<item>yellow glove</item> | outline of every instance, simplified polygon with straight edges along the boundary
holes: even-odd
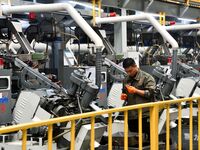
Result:
[[[121,100],[127,100],[127,94],[123,93],[121,95]]]
[[[135,94],[137,89],[135,87],[128,85],[126,85],[127,91],[131,94]]]

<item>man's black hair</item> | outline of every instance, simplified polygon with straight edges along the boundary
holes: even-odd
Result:
[[[131,66],[136,65],[135,61],[133,60],[135,59],[130,58],[126,58],[125,60],[124,58],[123,64],[123,68],[127,68]]]

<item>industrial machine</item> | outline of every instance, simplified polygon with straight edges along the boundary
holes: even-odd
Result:
[[[86,75],[86,72],[79,68],[71,73],[70,78],[70,84],[68,89],[64,88],[55,75],[51,74],[40,73],[38,70],[40,69],[40,64],[45,64],[48,58],[44,53],[37,53],[34,46],[30,45],[29,41],[33,40],[30,32],[27,37],[23,34],[23,29],[20,22],[11,18],[2,16],[0,20],[1,24],[0,27],[0,37],[2,44],[0,54],[0,59],[4,61],[0,71],[0,107],[1,111],[0,118],[1,116],[0,126],[4,127],[8,125],[18,124],[37,121],[47,119],[64,116],[99,110],[101,109],[95,101],[98,101],[99,83],[99,78],[96,86]],[[47,149],[47,145],[46,141],[47,135],[47,127],[41,127],[28,130],[29,137],[28,135],[27,148],[30,149]],[[53,149],[70,147],[70,141],[69,134],[70,122],[63,123],[54,125],[54,131],[53,136],[55,143],[53,143]],[[76,139],[82,139],[77,141],[76,142],[76,149],[88,149],[90,145],[88,138],[91,127],[89,119],[82,119],[76,122],[76,132],[77,134]],[[16,149],[21,149],[21,136],[20,132],[4,135],[0,135],[0,148],[5,150]],[[104,122],[108,116],[104,115],[95,123],[95,130],[98,134],[95,139],[97,143],[100,142],[107,125]],[[74,11],[72,15],[76,14],[75,21],[78,17],[82,19],[81,25],[86,24],[83,28],[91,37],[97,36],[90,26],[86,22],[70,5],[66,4],[66,8],[70,7],[70,11]],[[39,41],[45,41],[54,40],[54,29],[50,30],[45,30],[41,24],[40,25],[42,33],[40,31]],[[97,57],[99,57],[99,51],[101,48],[101,41],[97,42],[95,37],[94,41],[97,45]],[[15,43],[21,45],[17,48],[11,47],[9,42]],[[101,78],[98,73],[102,70],[97,70],[97,76]],[[52,27],[48,22],[45,25]],[[60,46],[60,42],[55,43]],[[100,146],[96,143],[96,147]],[[50,6],[54,7],[56,6],[52,5]],[[84,29],[88,27],[90,29]],[[48,43],[47,45],[47,51],[48,49]],[[71,36],[68,37],[70,40]]]
[[[95,34],[89,25],[83,20],[72,21],[78,16],[76,12],[70,12],[67,15],[62,12],[48,14],[37,12],[41,10],[36,9],[37,14],[34,13],[30,15],[29,27],[24,30],[18,20],[8,17],[10,10],[5,7],[2,12],[7,15],[0,18],[0,110],[0,127],[16,124],[31,122],[58,117],[100,110],[112,107],[120,107],[125,104],[119,101],[119,95],[121,92],[121,83],[126,73],[117,63],[116,53],[108,39],[102,32],[107,32],[103,30],[100,31],[98,27],[95,27]],[[185,64],[181,63],[177,63],[177,69],[173,75],[169,67],[158,67],[154,69],[153,74],[157,83],[157,88],[155,92],[155,98],[158,100],[164,100],[173,98],[193,96],[199,93],[199,72]],[[171,53],[164,43],[163,47],[165,55],[162,55],[161,46],[148,44],[148,40],[142,42],[150,47],[143,53],[142,57],[141,64],[151,65],[158,61],[165,65]],[[71,124],[68,122],[53,125],[54,130],[53,137],[53,149],[70,148],[70,129]],[[90,119],[81,119],[76,122],[76,136],[75,149],[82,150],[89,149],[90,144],[89,139],[91,127],[90,123]],[[47,127],[40,127],[28,130],[28,135],[27,148],[31,150],[38,149],[47,149]],[[107,144],[105,132],[107,128],[106,122],[108,115],[104,115],[97,117],[95,124],[95,144],[96,148],[101,148]],[[68,76],[63,72],[64,68],[63,57],[66,45],[72,37],[74,43],[77,47],[76,54],[72,56],[72,64],[76,65],[75,69]],[[0,135],[0,148],[6,150],[21,149],[21,132]],[[162,145],[165,143],[164,131],[166,119],[166,110],[162,110],[159,120],[159,139]],[[176,135],[177,107],[173,106],[170,110],[170,121],[171,133]],[[86,49],[92,44],[91,53],[86,53],[81,57],[81,42],[85,44]],[[35,42],[45,42],[45,47],[42,53],[37,53]],[[187,126],[188,106],[183,104],[184,120]],[[190,90],[187,94],[182,88],[186,80],[190,82]],[[119,122],[123,120],[123,116],[117,112],[113,117]],[[120,135],[116,132],[123,128],[120,127],[115,130],[114,138]],[[67,85],[64,85],[60,82],[67,80]],[[137,137],[137,134],[131,133],[131,137]],[[92,16],[84,16],[90,21]],[[22,11],[17,7],[14,12]],[[84,24],[81,29],[76,25]],[[90,76],[92,71],[96,74],[92,77]],[[190,49],[186,49],[185,54],[188,54]],[[56,9],[63,5],[55,5]],[[172,140],[176,144],[176,136]],[[195,53],[194,57],[197,58],[199,54]],[[51,53],[49,53],[49,43],[51,48]],[[194,112],[199,111],[194,106]],[[105,47],[102,51],[102,42]],[[76,6],[81,8],[81,5],[76,4]],[[49,67],[47,72],[46,64]],[[4,66],[1,65],[2,59]],[[81,64],[86,66],[77,66]],[[115,142],[120,146],[117,140]],[[37,15],[37,19],[33,16]],[[137,38],[141,38],[142,34]],[[102,61],[104,66],[102,68]],[[39,73],[44,71],[46,73]],[[185,131],[186,134],[190,132]]]
[[[9,69],[4,69],[8,71],[1,77],[2,85],[2,89],[1,108],[7,110],[0,115],[4,118],[7,120],[1,120],[1,125],[12,124],[18,124],[40,120],[63,116],[92,111],[96,109],[101,109],[94,103],[91,101],[95,101],[98,93],[98,87],[92,83],[90,79],[85,76],[85,73],[83,69],[76,70],[70,75],[71,86],[69,89],[65,89],[52,81],[45,76],[36,71],[23,62],[17,58],[12,57],[7,64],[14,64],[10,66],[13,70],[14,77],[17,78],[16,71],[21,79],[18,81],[20,88],[19,94],[15,104],[12,106],[12,99],[7,95],[11,96],[10,86],[11,80]],[[66,133],[67,123],[61,123],[63,124],[53,126],[56,128],[54,135],[56,143],[58,147],[62,148],[63,146],[67,146],[67,141],[68,139],[68,147],[69,145],[70,139],[64,137]],[[84,132],[87,137],[90,129],[87,124],[90,124],[89,120],[85,119],[86,120],[80,120],[76,123],[77,131],[75,132]],[[29,132],[31,138],[38,137],[40,137],[42,141],[46,138],[46,128],[42,127],[37,129],[31,129]],[[95,128],[98,133],[99,133],[97,139],[101,139],[101,137],[106,129],[106,126],[101,120]],[[4,143],[8,139],[5,139],[5,135],[1,135],[2,142],[0,146],[6,149],[12,148],[13,150],[16,145],[9,145],[9,143]],[[77,143],[78,149],[83,149],[88,146],[89,148],[88,141],[84,141]],[[18,133],[13,135],[9,135],[10,142],[13,140],[20,140],[13,137]],[[31,141],[37,144],[38,138],[35,140]],[[84,139],[83,134],[77,135]],[[28,148],[34,149],[34,144]],[[2,56],[6,60],[7,56]],[[40,146],[44,146],[44,144],[39,144]],[[105,120],[106,116],[103,116]],[[83,121],[85,123],[82,125]],[[6,77],[6,73],[8,74]]]

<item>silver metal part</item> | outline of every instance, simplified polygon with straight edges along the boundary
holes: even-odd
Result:
[[[22,69],[22,77],[24,77],[22,81],[23,85],[27,88],[33,88],[33,87],[37,89],[37,88],[43,88],[41,87],[50,88],[54,88],[54,89],[58,91],[56,92],[61,92],[66,93],[66,90],[62,87],[61,87],[57,84],[53,82],[45,76],[43,75],[37,71],[28,66],[28,65],[19,59],[17,58],[15,58],[14,62],[16,66]],[[25,81],[25,76],[27,76],[27,75],[32,78],[36,79],[40,84],[39,83],[39,87],[38,87],[34,84],[31,84],[33,83],[27,81],[26,79]]]
[[[42,120],[49,119],[51,115],[39,106],[40,98],[40,96],[39,96],[32,91],[22,91],[19,96],[15,107],[13,113],[13,117],[14,122],[18,124],[31,122],[33,121],[37,121]]]
[[[166,115],[167,111],[168,110],[164,109],[161,115],[160,115],[158,127],[158,134],[160,134],[165,133],[166,129],[165,126],[166,128],[166,118],[167,120]],[[169,110],[170,116],[170,123],[176,120],[178,116],[178,110],[174,108],[170,108]]]
[[[91,128],[91,124],[89,124],[81,126],[81,128],[78,133],[76,137],[75,145],[75,149],[78,150],[85,150],[90,149],[90,136]],[[102,123],[95,123],[94,130],[95,128],[95,146],[97,147],[100,146],[96,143],[99,143],[103,135],[107,128],[107,125],[106,125]],[[68,134],[64,135],[65,138],[68,139],[70,138],[70,134]]]

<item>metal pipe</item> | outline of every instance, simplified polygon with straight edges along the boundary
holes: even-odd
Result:
[[[93,43],[88,43],[90,44],[80,44],[80,48],[82,52],[91,52],[92,50],[95,46]],[[77,51],[79,50],[79,45],[77,44],[69,44],[69,42],[66,46],[66,47],[71,49],[71,50],[76,52]]]
[[[200,23],[196,24],[192,24],[180,25],[166,26],[165,25],[165,29],[168,31],[177,30],[187,30],[196,29],[200,28]]]
[[[152,23],[152,24],[156,29],[163,37],[165,40],[171,44],[173,50],[177,50],[179,46],[176,40],[166,31],[164,27],[160,25],[156,19],[154,17],[147,14],[146,15],[147,20],[150,20],[148,21]]]
[[[175,50],[179,48],[177,41],[168,33],[164,27],[160,25],[156,19],[152,16],[145,13],[138,15],[121,16],[114,17],[110,17],[102,18],[96,17],[96,24],[112,23],[121,22],[125,22],[137,20],[148,20],[156,29],[163,37],[163,38],[171,44],[173,49]]]
[[[66,10],[68,13],[72,18],[90,38],[95,44],[97,50],[98,50],[96,58],[96,64],[97,64],[96,68],[96,72],[97,76],[96,83],[99,87],[100,89],[101,81],[101,62],[101,52],[103,45],[103,43],[101,39],[97,34],[90,26],[82,17],[70,4],[64,3],[60,3],[58,4],[46,4],[32,5],[14,6],[3,5],[2,8],[2,14],[7,15],[14,13],[33,12],[50,12],[57,11]]]
[[[61,3],[57,4],[46,4],[30,5],[16,6],[2,5],[2,14],[5,15],[9,15],[15,13],[32,12],[49,12],[66,10],[68,13],[74,20],[90,38],[95,44],[97,48],[101,48],[103,47],[103,43],[101,39],[96,33],[90,26],[82,17],[70,4],[66,3]]]
[[[110,23],[125,22],[137,20],[141,20],[145,19],[145,16],[143,15],[131,15],[127,16],[123,16],[109,17],[102,18],[96,17],[96,24],[101,24]]]
[[[162,36],[165,40],[171,44],[173,50],[176,51],[178,51],[177,50],[179,46],[176,40],[169,34],[165,28],[166,27],[161,26],[156,19],[152,16],[148,14],[144,13],[143,13],[139,15],[120,16],[114,17],[99,18],[98,16],[96,19],[96,24],[111,23],[121,22],[125,22],[137,20],[148,20],[154,27]],[[172,70],[174,77],[176,76],[177,64],[177,53],[178,52],[174,52],[172,66]]]
[[[197,24],[193,24],[179,25],[165,26],[164,26],[167,31],[171,31],[182,30],[189,30],[196,29],[200,28],[200,24],[199,23]],[[149,28],[147,32],[151,32],[153,29],[154,28],[150,28],[150,30]]]

